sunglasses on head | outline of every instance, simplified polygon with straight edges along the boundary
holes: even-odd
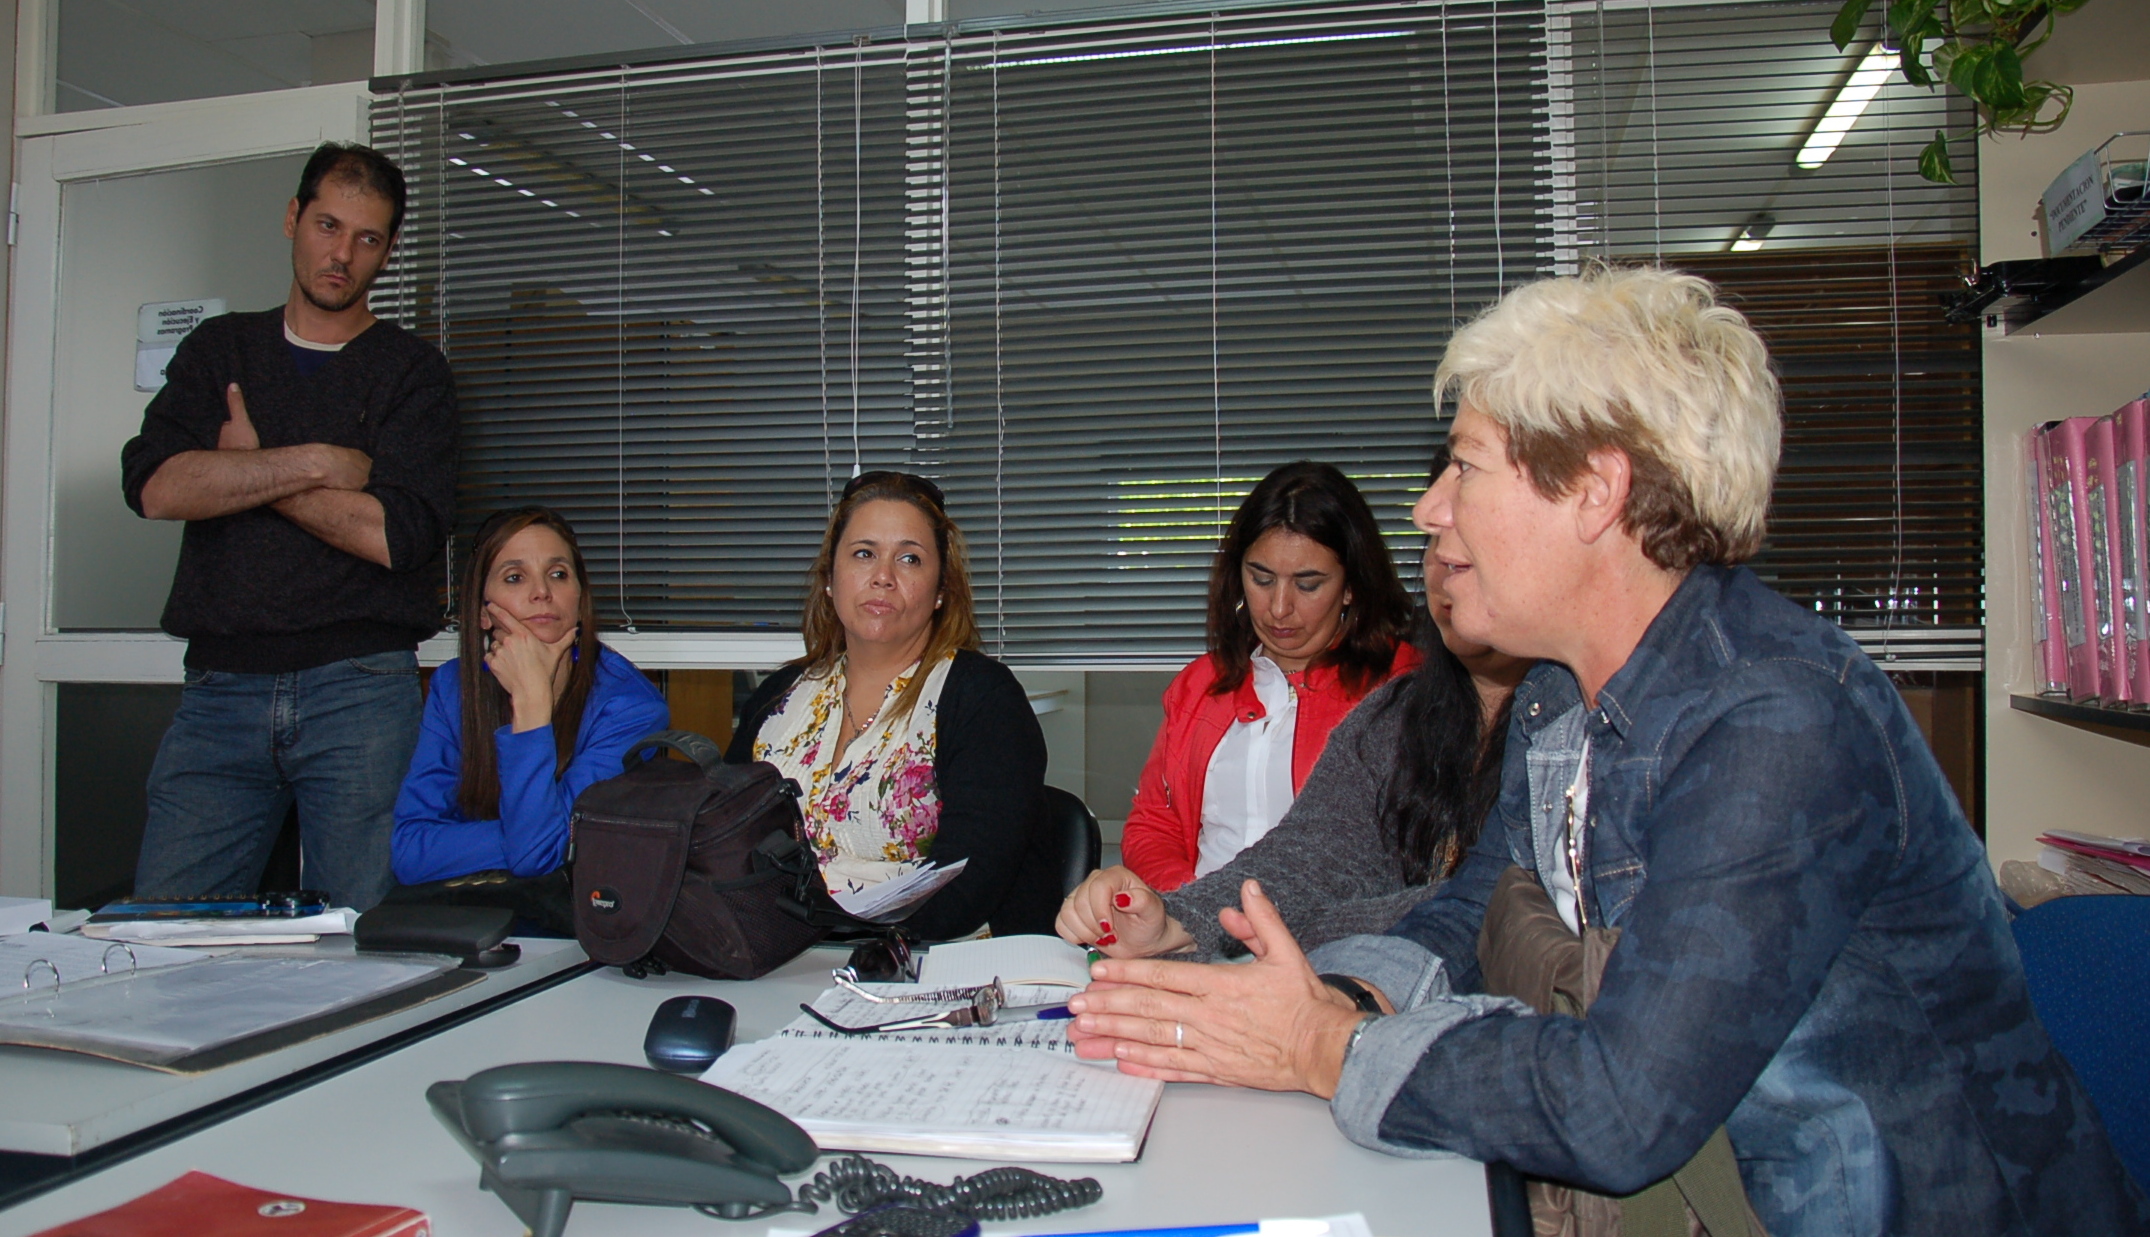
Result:
[[[930,500],[936,509],[945,511],[945,498],[942,490],[935,482],[919,475],[890,470],[870,470],[862,473],[851,479],[843,489],[840,500],[847,500],[864,488],[884,482],[895,482],[917,491]]]

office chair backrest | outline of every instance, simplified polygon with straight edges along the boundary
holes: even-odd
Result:
[[[2140,1184],[2150,1190],[2150,1057],[2142,1049],[2145,1026],[2150,1026],[2150,896],[2092,895],[2055,898],[2018,915],[2013,925],[2035,1009],[2048,1034],[2089,1092],[2121,1161]]]
[[[1050,853],[1061,863],[1060,891],[1064,896],[1075,888],[1087,875],[1100,867],[1102,848],[1101,831],[1098,822],[1080,797],[1056,787],[1046,786],[1045,790],[1047,826],[1051,843]]]

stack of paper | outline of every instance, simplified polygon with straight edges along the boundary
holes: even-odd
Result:
[[[358,915],[350,908],[335,908],[317,915],[289,917],[221,917],[190,919],[149,919],[83,924],[81,934],[99,940],[150,943],[172,946],[217,946],[310,943],[325,935],[351,935]]]
[[[39,898],[0,897],[0,936],[4,936],[28,932],[38,924],[46,921],[52,914],[51,900]]]
[[[2070,894],[2150,894],[2150,841],[2139,839],[2119,839],[2064,830],[2051,830],[2038,839],[2044,846],[2039,859],[2039,866],[2058,875]]]

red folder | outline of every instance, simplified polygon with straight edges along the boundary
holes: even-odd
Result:
[[[2113,417],[2096,418],[2088,428],[2087,507],[2093,557],[2099,673],[2098,697],[2109,705],[2124,706],[2129,696],[2129,662],[2124,643],[2126,620],[2120,588],[2124,580],[2121,525],[2124,520]]]
[[[2150,397],[2130,402],[2112,415],[2116,423],[2116,457],[2118,461],[2123,577],[2120,589],[2126,652],[2129,658],[2128,702],[2134,707],[2150,709]]]
[[[2053,545],[2067,657],[2069,697],[2077,702],[2096,702],[2100,680],[2094,585],[2096,572],[2088,510],[2088,429],[2094,418],[2080,417],[2049,423],[2046,429],[2047,487],[2053,524]]]
[[[255,1237],[428,1237],[430,1223],[423,1213],[404,1207],[327,1202],[253,1189],[196,1170],[120,1206],[37,1233],[35,1237]]]
[[[2046,433],[2036,426],[2025,439],[2027,480],[2026,509],[2029,523],[2031,618],[2034,636],[2034,690],[2041,696],[2066,698],[2069,694],[2066,641],[2061,618],[2061,596],[2053,541],[2052,491],[2047,488]]]

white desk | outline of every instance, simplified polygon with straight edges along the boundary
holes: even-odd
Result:
[[[513,965],[486,972],[480,982],[389,1015],[201,1074],[172,1074],[75,1053],[15,1046],[0,1047],[0,1150],[52,1156],[75,1156],[329,1062],[344,1055],[549,979],[587,961],[579,946],[568,940],[520,940],[523,956]],[[353,945],[347,936],[304,948],[310,952],[351,952]]]
[[[796,1004],[820,991],[842,952],[817,948],[765,980],[746,985],[673,976],[635,982],[610,969],[579,977],[251,1111],[0,1212],[0,1237],[25,1234],[114,1205],[196,1168],[253,1186],[319,1198],[409,1205],[429,1213],[441,1237],[514,1237],[525,1230],[505,1206],[477,1187],[478,1167],[434,1119],[422,1093],[429,1084],[513,1061],[580,1059],[642,1064],[641,1041],[649,1016],[664,998],[685,993],[716,994],[738,1007],[740,1042],[766,1036],[796,1016]],[[1089,1209],[993,1228],[997,1232],[1044,1233],[1364,1212],[1380,1237],[1482,1237],[1490,1231],[1484,1174],[1475,1162],[1398,1160],[1351,1145],[1337,1133],[1323,1103],[1310,1097],[1169,1085],[1140,1162],[1122,1165],[1034,1165],[1057,1176],[1096,1176],[1105,1187],[1105,1201]],[[567,1237],[626,1232],[660,1237],[758,1237],[770,1228],[819,1228],[835,1219],[790,1214],[767,1221],[724,1222],[683,1209],[576,1203]],[[909,1174],[942,1181],[987,1167],[982,1161],[878,1156]]]

